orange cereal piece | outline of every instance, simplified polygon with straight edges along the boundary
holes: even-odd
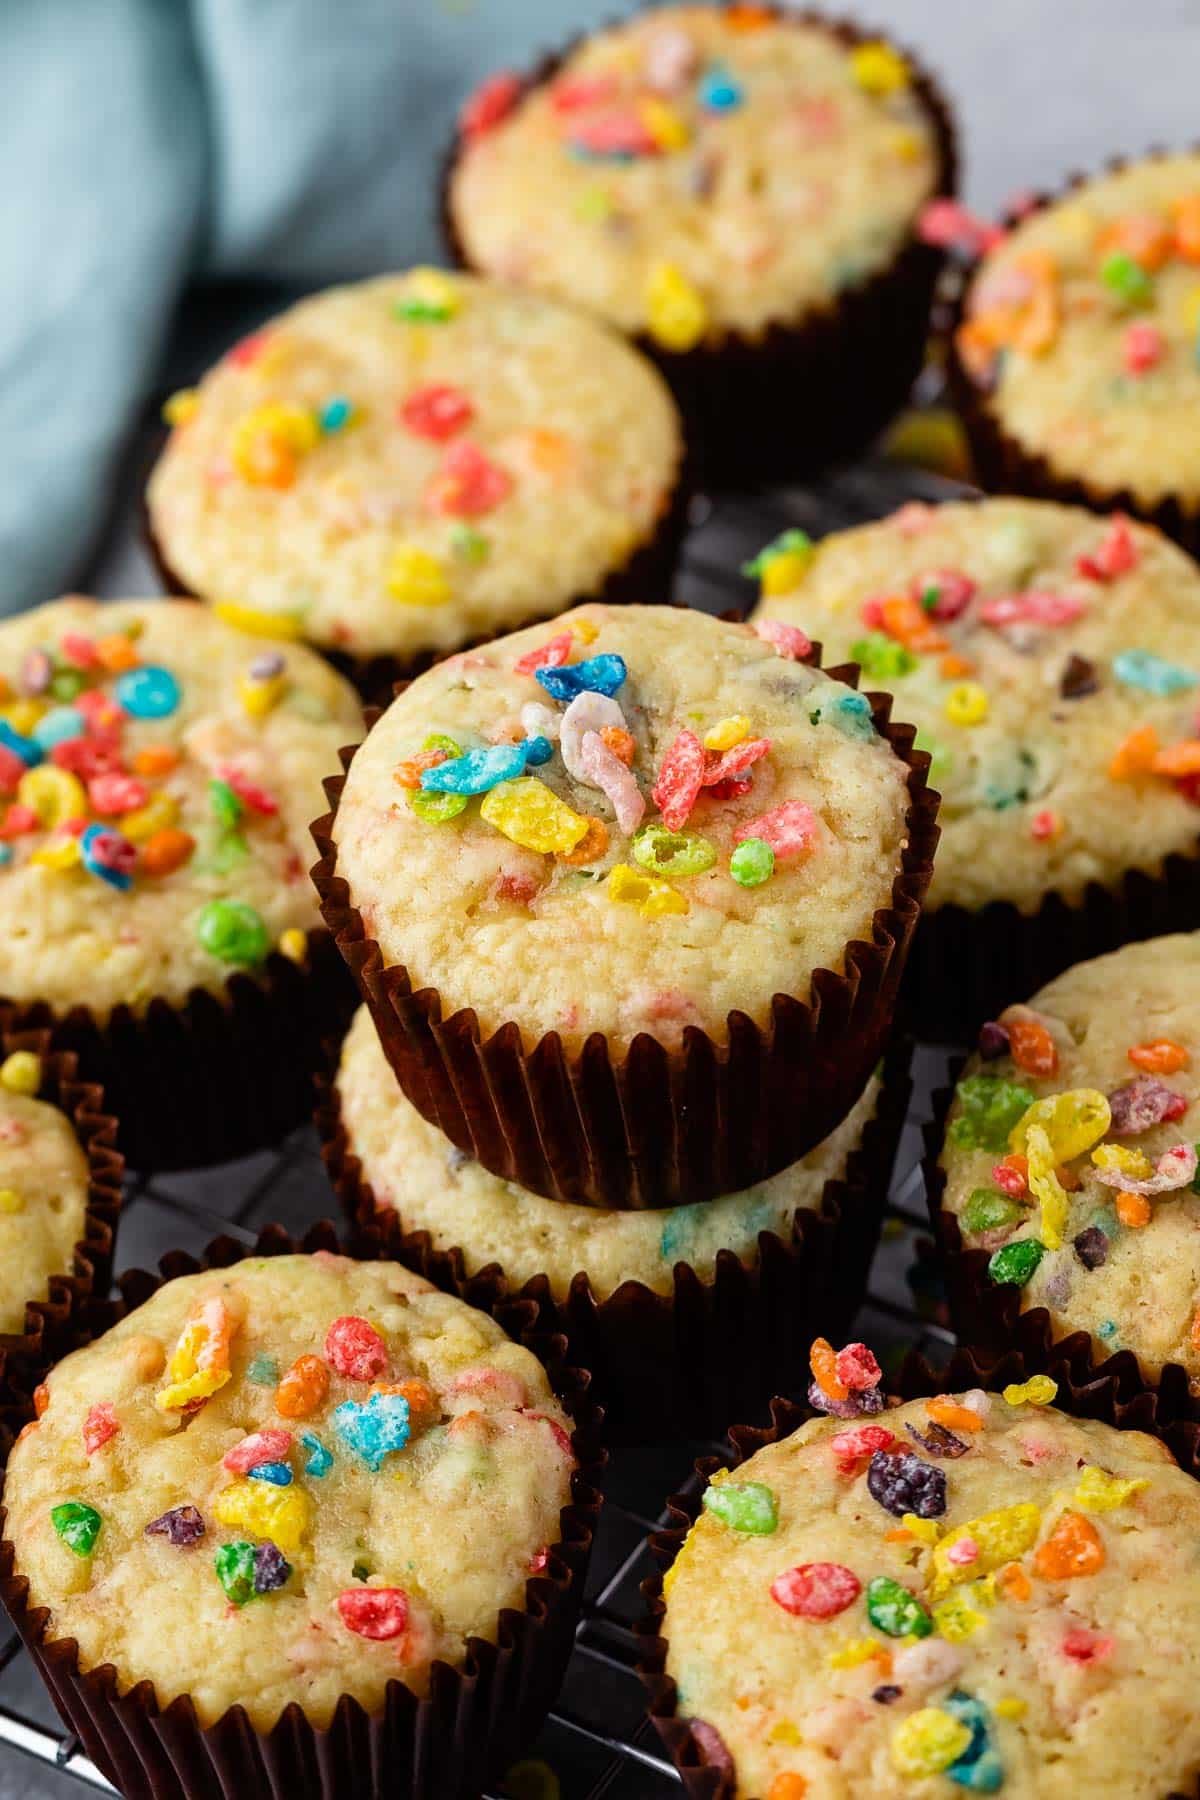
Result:
[[[808,1782],[806,1777],[794,1772],[783,1772],[775,1777],[768,1792],[768,1800],[803,1800],[808,1792]]]
[[[1055,1171],[1056,1177],[1065,1191],[1070,1192],[1075,1192],[1080,1190],[1082,1186],[1082,1179],[1076,1172],[1065,1165],[1059,1165]]]
[[[810,1354],[810,1366],[815,1381],[825,1397],[838,1401],[847,1400],[850,1389],[838,1378],[835,1353],[829,1341],[819,1337],[812,1344]]]
[[[588,828],[584,836],[571,852],[559,852],[559,860],[570,866],[585,866],[600,859],[608,849],[609,835],[605,822],[593,816],[588,816]]]
[[[1152,773],[1175,778],[1200,774],[1200,740],[1190,739],[1157,751],[1150,765]]]
[[[288,1418],[304,1418],[309,1416],[324,1402],[329,1386],[329,1372],[324,1362],[314,1354],[302,1354],[282,1376],[276,1389],[275,1404],[278,1414]]]
[[[568,472],[574,460],[574,449],[569,439],[558,432],[547,428],[536,428],[528,434],[529,454],[531,463],[539,472],[552,477],[559,477]]]
[[[891,1543],[905,1543],[911,1541],[912,1533],[905,1527],[900,1526],[891,1528],[884,1532],[884,1541]]]
[[[907,593],[885,596],[879,603],[879,614],[883,630],[890,636],[917,652],[949,651],[951,645],[936,629],[917,599]]]
[[[939,664],[939,673],[942,678],[951,680],[963,678],[974,674],[976,665],[972,659],[955,652],[949,652],[941,657]]]
[[[749,0],[738,0],[738,2],[727,7],[722,16],[724,25],[729,29],[738,32],[748,32],[761,29],[770,24],[776,16],[772,8],[764,5],[749,3]]]
[[[44,1382],[38,1384],[33,1393],[33,1400],[36,1416],[40,1419],[49,1405],[50,1395],[48,1385]]]
[[[1053,1076],[1058,1070],[1058,1055],[1056,1045],[1048,1029],[1037,1020],[1020,1018],[1007,1023],[1010,1040],[1010,1053],[1016,1066],[1027,1073],[1039,1076]]]
[[[1173,250],[1174,232],[1164,220],[1151,214],[1132,214],[1116,220],[1099,234],[1096,250],[1102,259],[1115,252],[1121,252],[1132,258],[1145,271],[1154,272],[1163,266]]]
[[[1116,1196],[1115,1209],[1119,1222],[1128,1228],[1141,1228],[1148,1224],[1152,1215],[1152,1211],[1149,1200],[1145,1196],[1121,1190]]]
[[[38,1429],[38,1420],[33,1420],[27,1422],[18,1434],[14,1444],[19,1444]]]
[[[391,1385],[371,1387],[371,1394],[397,1394],[406,1399],[409,1406],[410,1425],[415,1432],[437,1422],[441,1415],[441,1407],[436,1394],[429,1384],[417,1377],[410,1377]]]
[[[999,1590],[1004,1598],[1014,1604],[1024,1604],[1032,1595],[1032,1585],[1026,1572],[1018,1562],[1005,1565],[997,1574],[996,1581]]]
[[[1000,1160],[1000,1166],[1014,1172],[1027,1186],[1029,1172],[1028,1159],[1025,1155],[1018,1153],[1007,1153]]]
[[[606,726],[601,729],[600,736],[602,741],[627,768],[632,766],[636,749],[635,739],[627,730],[616,726]]]
[[[1067,1511],[1060,1516],[1049,1536],[1036,1552],[1034,1559],[1035,1572],[1045,1580],[1068,1580],[1096,1573],[1104,1566],[1106,1559],[1105,1549],[1096,1526],[1086,1517],[1076,1512]]]
[[[1200,262],[1200,193],[1181,197],[1173,203],[1171,209],[1174,227],[1176,253],[1185,260],[1194,263]]]
[[[397,784],[406,789],[415,790],[420,788],[420,776],[426,770],[437,766],[449,759],[446,750],[438,748],[431,748],[416,753],[398,764],[393,772],[393,777]]]
[[[126,635],[117,633],[99,637],[94,646],[97,658],[104,669],[111,673],[122,673],[138,666],[140,660],[134,642]]]
[[[1190,1342],[1193,1349],[1200,1351],[1200,1306],[1198,1306],[1193,1316],[1190,1331]]]
[[[165,828],[153,833],[141,847],[139,858],[140,865],[144,872],[153,876],[164,876],[185,865],[191,857],[195,849],[195,840],[188,832],[174,828]]]
[[[1111,778],[1117,780],[1127,780],[1137,775],[1151,772],[1160,747],[1155,727],[1147,725],[1135,729],[1119,745],[1110,762],[1108,771]]]
[[[1161,1039],[1131,1046],[1127,1053],[1129,1061],[1140,1069],[1152,1074],[1172,1074],[1186,1068],[1190,1061],[1190,1055],[1185,1047],[1172,1040]]]
[[[980,1431],[983,1426],[983,1419],[970,1408],[960,1406],[949,1400],[941,1397],[933,1397],[926,1402],[926,1413],[930,1421],[938,1424],[951,1431],[963,1431],[969,1434]]]
[[[148,744],[138,749],[133,756],[132,765],[135,773],[142,776],[159,777],[168,774],[178,765],[179,753],[173,746],[165,744]]]

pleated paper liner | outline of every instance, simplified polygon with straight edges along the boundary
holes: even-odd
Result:
[[[1107,512],[1120,511],[1157,527],[1195,557],[1200,557],[1200,481],[1194,496],[1173,495],[1151,506],[1126,489],[1112,490],[1056,470],[1049,459],[1011,435],[988,403],[988,393],[968,372],[957,353],[956,333],[964,317],[968,290],[984,258],[977,255],[962,257],[941,325],[951,397],[964,423],[977,480],[989,491],[1055,500]],[[1060,203],[1096,176],[1076,170],[1057,188],[1023,197],[1019,210],[1008,210],[1000,222],[1007,229],[1030,214]],[[1112,157],[1100,174],[1116,173],[1133,162],[1173,154],[1157,147],[1144,158]]]
[[[554,613],[538,613],[489,633],[473,636],[446,650],[426,650],[402,656],[377,653],[360,656],[322,644],[309,644],[353,684],[368,704],[386,707],[397,685],[411,679],[443,659],[481,646],[494,638],[541,623],[550,624],[556,613],[589,602],[616,604],[647,602],[668,603],[671,598],[678,561],[687,526],[695,474],[693,458],[686,446],[673,484],[650,536],[632,549],[627,559],[589,593],[565,597]],[[141,508],[143,542],[167,594],[182,598],[203,599],[175,571],[154,529],[144,487]],[[167,437],[164,431],[146,471],[146,481]]]
[[[778,1397],[771,1402],[772,1423],[764,1428],[737,1424],[730,1429],[725,1453],[700,1459],[686,1488],[669,1499],[670,1524],[648,1540],[658,1569],[641,1584],[648,1610],[635,1629],[643,1644],[638,1670],[648,1693],[648,1712],[680,1775],[689,1800],[735,1800],[736,1770],[718,1735],[710,1727],[699,1733],[678,1712],[675,1682],[666,1674],[668,1642],[660,1633],[666,1610],[661,1584],[701,1511],[703,1491],[715,1469],[738,1467],[766,1444],[783,1440],[815,1415],[810,1406]],[[1063,1365],[1052,1372],[1060,1385],[1054,1406],[1075,1416],[1148,1433],[1164,1443],[1184,1471],[1200,1479],[1200,1424],[1161,1419],[1156,1398],[1146,1391],[1126,1398],[1113,1376]],[[891,1390],[904,1400],[981,1388],[994,1392],[1042,1370],[1015,1345],[996,1360],[960,1348],[941,1374],[915,1354],[909,1356]],[[1163,1800],[1196,1800],[1200,1792],[1200,1770],[1188,1793],[1165,1796]]]
[[[789,1238],[763,1231],[749,1263],[727,1249],[719,1254],[714,1275],[707,1280],[682,1259],[674,1265],[672,1292],[661,1294],[631,1279],[599,1299],[586,1271],[575,1274],[565,1295],[556,1295],[544,1273],[518,1286],[494,1263],[474,1277],[487,1291],[537,1301],[544,1326],[567,1336],[570,1356],[591,1371],[596,1399],[604,1406],[609,1441],[640,1444],[721,1436],[731,1418],[762,1418],[772,1393],[806,1386],[808,1348],[815,1335],[843,1336],[865,1293],[868,1271],[878,1241],[891,1168],[910,1093],[910,1045],[898,1041],[888,1052],[877,1104],[839,1179],[827,1181],[819,1209],[796,1211]],[[357,1224],[382,1229],[397,1260],[416,1267],[429,1252],[429,1233],[407,1231],[402,1212],[380,1207],[344,1128],[336,1085],[329,1082],[316,1113],[326,1167],[344,1211]],[[462,1247],[449,1252],[457,1277],[467,1284]]]
[[[333,823],[345,776],[327,779],[325,786],[333,810],[311,827],[320,857],[313,873],[324,917],[370,1009],[386,1055],[406,1096],[425,1118],[492,1173],[548,1197],[616,1209],[655,1209],[707,1200],[754,1185],[798,1160],[832,1131],[858,1099],[888,1040],[904,961],[932,870],[938,796],[926,787],[929,754],[913,750],[913,727],[890,722],[891,695],[869,693],[875,726],[908,768],[907,840],[888,907],[875,912],[871,942],[854,940],[845,948],[845,972],[811,971],[811,1000],[776,993],[766,1028],[737,1011],[727,1015],[727,1043],[689,1026],[677,1051],[642,1033],[624,1053],[612,1051],[602,1033],[592,1033],[576,1055],[567,1054],[558,1033],[548,1033],[526,1052],[518,1023],[509,1021],[485,1041],[472,1008],[445,1016],[437,988],[415,989],[404,966],[387,967],[338,869]],[[859,669],[851,664],[828,673],[856,687]],[[807,659],[818,668],[820,646]],[[348,771],[354,750],[342,755]]]
[[[85,1316],[91,1297],[105,1294],[110,1283],[115,1235],[122,1199],[123,1160],[116,1148],[117,1122],[106,1110],[105,1096],[99,1086],[79,1080],[73,1055],[51,1051],[47,1033],[18,1029],[10,1019],[0,1018],[0,1061],[16,1051],[29,1051],[41,1060],[41,1084],[35,1097],[66,1114],[87,1161],[88,1181],[83,1230],[73,1249],[71,1269],[50,1275],[45,1297],[25,1300],[24,1331],[0,1334],[0,1468],[10,1446],[12,1421],[21,1419],[29,1406],[32,1390],[50,1364],[83,1341],[87,1328]]]
[[[308,952],[302,967],[275,950],[258,971],[232,974],[219,993],[195,987],[181,1006],[156,997],[143,1012],[121,1005],[103,1022],[83,1005],[60,1015],[45,1003],[6,1003],[18,1027],[51,1031],[54,1047],[77,1055],[81,1077],[102,1084],[106,1100],[120,1121],[120,1147],[130,1165],[141,1170],[165,1171],[210,1165],[271,1146],[311,1117],[314,1073],[321,1067],[323,1042],[331,1033],[347,1027],[356,1005],[353,987],[328,932],[318,927],[307,934]]]
[[[270,1731],[256,1731],[240,1704],[203,1726],[188,1695],[160,1708],[152,1682],[143,1681],[121,1694],[113,1665],[81,1670],[75,1640],[53,1638],[47,1608],[32,1608],[11,1541],[0,1540],[0,1596],[70,1730],[77,1732],[88,1754],[127,1800],[213,1800],[266,1795],[276,1800],[471,1800],[534,1738],[556,1693],[569,1656],[601,1500],[595,1484],[604,1466],[598,1435],[602,1416],[590,1399],[588,1374],[564,1364],[565,1340],[541,1327],[533,1304],[497,1295],[489,1310],[506,1331],[538,1357],[575,1425],[572,1441],[579,1464],[546,1569],[526,1582],[526,1608],[501,1611],[496,1643],[470,1638],[462,1667],[435,1662],[427,1696],[419,1700],[401,1680],[390,1681],[383,1710],[369,1713],[351,1694],[341,1696],[329,1727],[316,1728],[293,1701]],[[157,1276],[141,1270],[120,1277],[122,1300],[92,1307],[93,1333],[99,1335],[171,1278],[235,1264],[245,1258],[327,1250],[373,1261],[390,1255],[379,1231],[358,1230],[343,1242],[327,1221],[296,1242],[277,1226],[266,1227],[251,1250],[225,1236],[211,1243],[200,1260],[176,1251],[164,1258]],[[465,1292],[448,1258],[429,1255],[420,1271],[440,1289],[479,1305],[481,1289]]]
[[[943,253],[912,238],[889,266],[794,321],[773,323],[754,338],[730,332],[683,352],[667,351],[645,332],[634,337],[634,344],[658,366],[674,392],[696,455],[699,478],[710,487],[736,490],[805,479],[865,449],[904,405],[922,366]],[[905,49],[915,91],[933,130],[939,166],[933,193],[951,196],[957,189],[959,157],[953,111],[937,80]],[[452,215],[451,188],[460,142],[454,140],[443,160],[439,201],[442,232],[452,262],[470,272],[474,268]],[[779,5],[766,8],[779,17],[822,28],[844,46],[879,41],[879,34],[848,19]],[[546,55],[523,77],[523,93],[552,81],[587,34],[577,34],[563,49]]]

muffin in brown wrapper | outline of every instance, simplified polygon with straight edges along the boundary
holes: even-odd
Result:
[[[686,1489],[668,1500],[669,1523],[648,1540],[658,1569],[641,1586],[649,1610],[634,1628],[644,1647],[637,1667],[647,1691],[649,1714],[692,1800],[733,1800],[736,1788],[733,1766],[716,1732],[696,1733],[692,1721],[678,1716],[676,1683],[665,1673],[668,1643],[659,1633],[667,1609],[661,1586],[700,1511],[704,1489],[715,1469],[738,1467],[766,1444],[783,1440],[814,1416],[813,1408],[777,1396],[772,1402],[770,1426],[735,1425],[730,1429],[725,1453],[699,1459]],[[1145,1391],[1126,1396],[1116,1376],[1064,1363],[1052,1370],[1059,1387],[1054,1405],[1066,1413],[1158,1437],[1184,1471],[1200,1479],[1200,1424],[1163,1418],[1155,1396]],[[993,1360],[969,1349],[957,1349],[943,1373],[935,1372],[921,1357],[911,1353],[890,1389],[904,1401],[978,1387],[994,1391],[1043,1371],[1036,1358],[1028,1360],[1023,1342]],[[1171,1794],[1163,1800],[1198,1800],[1200,1773],[1187,1795]]]
[[[773,323],[755,338],[729,333],[685,351],[669,351],[644,332],[632,340],[657,366],[670,386],[683,416],[699,477],[706,485],[737,490],[804,479],[863,450],[903,406],[922,367],[943,252],[913,238],[888,267],[792,323]],[[937,80],[906,50],[901,51],[934,133],[939,162],[935,193],[948,197],[957,191],[959,157],[953,111]],[[441,172],[439,211],[443,236],[453,264],[468,271],[475,269],[454,222],[450,192],[460,145],[457,137],[447,149]],[[779,17],[822,28],[846,47],[877,40],[879,35],[847,19],[781,6],[764,8]],[[545,55],[522,79],[523,94],[552,81],[586,34],[578,34],[559,51]],[[821,423],[806,433],[797,422],[801,416]]]
[[[374,1018],[384,1050],[409,1101],[453,1142],[494,1174],[552,1198],[616,1209],[653,1209],[708,1200],[749,1187],[796,1161],[829,1134],[859,1097],[888,1040],[905,958],[932,870],[938,797],[926,784],[930,756],[913,748],[913,727],[890,722],[891,696],[869,693],[874,726],[908,767],[907,839],[888,908],[875,912],[871,942],[856,940],[846,946],[844,973],[814,969],[811,1001],[776,993],[767,1028],[736,1011],[727,1015],[728,1044],[719,1044],[698,1027],[686,1027],[678,1051],[640,1033],[624,1055],[613,1055],[603,1034],[593,1033],[573,1058],[553,1031],[525,1052],[519,1026],[510,1020],[484,1042],[474,1010],[463,1009],[445,1018],[438,989],[415,990],[405,967],[387,967],[339,871],[333,828],[345,775],[325,782],[333,810],[311,827],[320,859],[312,871],[324,917]],[[856,688],[859,670],[851,664],[828,673]],[[813,646],[808,662],[820,667],[820,646]],[[356,752],[342,752],[347,772]]]
[[[819,1210],[797,1209],[789,1240],[764,1230],[750,1264],[728,1249],[719,1253],[713,1278],[706,1280],[685,1260],[675,1262],[671,1293],[657,1293],[641,1281],[628,1280],[600,1299],[585,1269],[575,1275],[565,1296],[556,1296],[544,1273],[527,1280],[518,1291],[495,1263],[467,1282],[461,1248],[449,1252],[457,1275],[472,1289],[537,1301],[544,1327],[566,1335],[571,1356],[591,1372],[611,1442],[632,1443],[720,1436],[731,1417],[761,1418],[772,1392],[806,1386],[808,1348],[814,1334],[842,1335],[861,1302],[879,1235],[890,1174],[909,1096],[910,1045],[898,1040],[888,1051],[876,1105],[841,1179],[827,1181]],[[429,1254],[429,1233],[406,1230],[402,1215],[380,1205],[346,1134],[336,1086],[329,1082],[316,1113],[326,1169],[343,1208],[357,1226],[383,1230],[395,1259],[418,1267]]]
[[[77,1733],[92,1760],[129,1800],[210,1800],[213,1795],[268,1794],[275,1800],[337,1800],[347,1794],[412,1800],[472,1800],[488,1780],[496,1778],[537,1730],[556,1693],[570,1651],[600,1502],[594,1482],[604,1464],[598,1436],[601,1415],[589,1399],[587,1374],[563,1365],[564,1341],[541,1328],[531,1302],[497,1299],[496,1320],[545,1364],[556,1392],[577,1423],[572,1439],[579,1465],[546,1568],[526,1583],[526,1611],[502,1611],[497,1644],[472,1638],[463,1667],[434,1663],[429,1694],[420,1701],[399,1679],[390,1683],[383,1713],[372,1713],[344,1694],[327,1729],[314,1728],[297,1702],[289,1705],[269,1732],[255,1731],[241,1706],[232,1707],[211,1726],[203,1727],[187,1695],[160,1709],[151,1682],[142,1681],[121,1695],[112,1665],[82,1671],[74,1640],[49,1637],[49,1612],[28,1605],[28,1583],[16,1569],[14,1545],[0,1538],[0,1597],[44,1680],[67,1727]],[[177,1251],[163,1259],[158,1277],[141,1270],[121,1277],[122,1300],[92,1307],[92,1329],[99,1334],[172,1278],[257,1257],[326,1250],[373,1260],[391,1254],[378,1232],[359,1231],[343,1243],[330,1223],[322,1223],[297,1243],[276,1226],[266,1227],[251,1251],[226,1237],[210,1243],[201,1261]],[[420,1272],[443,1290],[478,1305],[478,1292],[466,1294],[447,1259],[430,1256]]]
[[[123,1159],[116,1147],[118,1121],[107,1113],[105,1095],[99,1085],[79,1079],[75,1058],[68,1052],[52,1049],[48,1032],[25,1029],[8,1015],[0,1023],[0,1061],[19,1050],[38,1055],[42,1065],[42,1081],[36,1097],[67,1115],[88,1164],[88,1188],[82,1235],[74,1246],[72,1268],[50,1275],[45,1298],[27,1298],[23,1333],[0,1333],[0,1468],[6,1458],[13,1431],[28,1417],[32,1390],[49,1365],[82,1342],[87,1332],[87,1310],[94,1297],[104,1296],[111,1280],[116,1229],[122,1202]]]
[[[966,431],[974,474],[980,485],[990,492],[1016,494],[1086,506],[1102,513],[1122,512],[1156,526],[1195,557],[1200,557],[1200,496],[1191,504],[1174,495],[1150,507],[1127,490],[1101,487],[1055,470],[1048,459],[1010,435],[987,403],[989,394],[967,371],[957,350],[957,331],[964,318],[967,293],[983,258],[976,253],[962,258],[938,331],[944,343],[947,375],[951,396]],[[1057,204],[1095,178],[1094,173],[1075,171],[1057,188],[1023,196],[1019,210],[1006,210],[999,223],[1007,229],[1033,213]],[[1140,158],[1112,157],[1100,173],[1115,174]],[[1170,153],[1156,148],[1151,157]]]

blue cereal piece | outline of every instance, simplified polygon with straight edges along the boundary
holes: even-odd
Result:
[[[87,827],[80,841],[81,861],[86,870],[116,889],[126,891],[131,887],[136,861],[136,848],[121,833],[109,827],[94,823]]]
[[[576,663],[540,668],[535,671],[535,679],[552,698],[566,704],[585,691],[593,691],[609,697],[614,696],[627,680],[627,664],[619,654],[605,653]]]
[[[57,706],[42,716],[33,727],[32,737],[43,752],[49,752],[55,745],[80,738],[86,734],[86,722],[81,712],[73,706]]]
[[[42,747],[34,738],[22,736],[6,721],[0,719],[0,745],[14,753],[27,767],[35,767],[44,760],[44,752]]]
[[[987,1710],[978,1700],[960,1690],[955,1690],[942,1702],[943,1708],[968,1728],[972,1734],[970,1743],[958,1758],[944,1771],[950,1781],[975,1793],[995,1793],[1002,1787],[1004,1778],[1003,1766],[994,1746]]]
[[[742,104],[744,97],[744,90],[725,65],[714,64],[703,74],[699,89],[699,102],[706,110],[719,113],[734,110]]]
[[[366,1402],[346,1401],[335,1409],[333,1416],[336,1431],[346,1445],[373,1472],[379,1471],[386,1456],[405,1448],[410,1436],[409,1404],[403,1395],[373,1393]]]
[[[810,707],[809,718],[813,724],[828,722],[849,737],[866,741],[875,737],[875,730],[870,703],[865,695],[852,691],[843,691],[830,686],[815,696]]]
[[[1200,679],[1196,674],[1144,650],[1132,649],[1119,653],[1113,660],[1113,671],[1120,682],[1159,697],[1170,697],[1192,690]]]
[[[515,779],[524,773],[527,756],[525,743],[513,745],[496,745],[484,750],[471,750],[460,756],[423,771],[421,775],[421,790],[470,795],[485,793],[502,782]]]
[[[255,1385],[275,1387],[279,1380],[279,1367],[276,1359],[263,1353],[256,1353],[251,1359],[247,1367],[247,1379]]]
[[[330,399],[321,409],[319,415],[319,425],[324,434],[334,434],[341,430],[350,422],[353,412],[352,403],[342,395]]]
[[[323,1478],[333,1465],[334,1459],[333,1455],[315,1434],[306,1430],[299,1433],[299,1440],[305,1451],[309,1453],[304,1465],[305,1473],[317,1479]]]
[[[523,747],[526,754],[526,767],[540,766],[550,760],[554,752],[554,747],[549,739],[540,735],[524,740]]]
[[[288,1464],[278,1461],[268,1461],[257,1465],[249,1470],[249,1479],[265,1482],[277,1487],[291,1486],[294,1474]]]
[[[144,665],[128,671],[119,678],[114,689],[116,701],[129,716],[141,719],[158,719],[170,716],[178,709],[181,695],[178,682],[170,671],[160,666]]]

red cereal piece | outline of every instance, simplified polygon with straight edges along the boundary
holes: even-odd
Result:
[[[385,1343],[374,1327],[364,1318],[348,1315],[337,1318],[329,1327],[324,1344],[324,1358],[334,1370],[348,1379],[370,1382],[383,1373],[388,1365],[388,1353]]]
[[[239,367],[248,367],[258,359],[266,348],[269,334],[265,331],[258,331],[247,335],[237,342],[227,353],[227,359]]]
[[[94,670],[100,666],[100,658],[94,640],[80,633],[68,632],[61,635],[60,646],[63,654],[72,665],[83,670]]]
[[[336,1604],[342,1621],[348,1630],[362,1637],[377,1641],[384,1641],[396,1638],[406,1630],[409,1619],[409,1603],[407,1595],[403,1589],[364,1586],[342,1591],[338,1596]]]
[[[755,621],[752,628],[759,638],[772,645],[778,655],[790,660],[803,661],[812,653],[812,640],[799,628],[776,619],[767,618]]]
[[[680,732],[669,746],[661,762],[651,796],[668,830],[679,831],[686,824],[704,783],[707,756],[700,740],[692,731],[684,729]]]
[[[475,517],[487,514],[506,499],[513,485],[510,474],[489,458],[479,446],[467,439],[453,445],[445,452],[439,469],[425,490],[425,503],[429,510],[442,516]]]
[[[1014,1154],[993,1166],[991,1173],[992,1180],[1001,1190],[1013,1198],[1020,1199],[1028,1193],[1028,1164],[1026,1158]]]
[[[931,572],[915,579],[912,585],[912,596],[922,603],[925,595],[932,591],[937,594],[928,609],[930,616],[942,621],[948,621],[961,616],[975,595],[977,583],[962,571],[945,569]]]
[[[279,803],[273,794],[252,782],[235,767],[224,765],[219,771],[221,779],[225,780],[240,800],[252,811],[263,816],[275,816],[279,810]]]
[[[1150,371],[1161,361],[1166,349],[1166,341],[1161,331],[1155,326],[1145,321],[1137,321],[1127,326],[1122,345],[1122,360],[1125,371],[1132,375],[1139,375]]]
[[[1061,1641],[1061,1651],[1068,1659],[1084,1665],[1106,1659],[1115,1650],[1115,1639],[1110,1635],[1097,1633],[1084,1626],[1078,1626],[1069,1630]]]
[[[107,772],[94,776],[88,785],[88,797],[95,812],[101,816],[114,817],[137,810],[146,804],[150,791],[145,784],[134,777],[116,772]]]
[[[922,242],[941,248],[955,249],[969,255],[982,255],[1002,243],[1006,235],[1005,231],[972,213],[966,207],[951,199],[941,198],[929,201],[920,214],[918,230]]]
[[[468,98],[460,110],[459,127],[461,134],[469,140],[477,139],[493,129],[511,113],[522,91],[522,80],[516,73],[499,71],[485,79]]]
[[[894,1434],[882,1426],[870,1424],[853,1428],[835,1435],[829,1442],[834,1454],[839,1474],[850,1476],[860,1471],[861,1467],[875,1452],[890,1449],[898,1443]]]
[[[91,734],[108,736],[111,740],[120,736],[127,717],[122,710],[102,688],[83,689],[75,698],[71,704],[85,716]]]
[[[748,776],[744,778],[736,778],[713,783],[704,787],[708,797],[715,800],[728,800],[740,798],[752,791],[753,779]]]
[[[26,765],[20,757],[6,746],[0,745],[0,794],[7,796],[14,794],[21,778],[26,770]]]
[[[1076,572],[1086,578],[1101,582],[1107,582],[1137,566],[1139,554],[1131,532],[1129,519],[1123,514],[1113,514],[1109,529],[1094,553],[1079,556],[1076,561]]]
[[[553,84],[550,95],[552,107],[557,113],[564,114],[579,111],[605,102],[612,98],[616,91],[616,83],[613,76],[587,76],[564,77]]]
[[[111,1402],[100,1402],[93,1405],[86,1416],[82,1430],[83,1443],[87,1456],[92,1456],[121,1430]]]
[[[557,1446],[564,1456],[573,1461],[574,1453],[570,1436],[556,1421],[544,1414],[522,1410],[522,1416],[532,1421],[544,1423],[549,1429]]]
[[[38,816],[34,809],[26,805],[16,803],[9,807],[0,826],[0,839],[6,839],[27,834],[37,829],[39,824]]]
[[[223,1466],[232,1472],[243,1474],[265,1462],[281,1462],[287,1459],[292,1443],[292,1432],[279,1428],[266,1428],[248,1435],[230,1449],[223,1458]]]
[[[734,834],[734,842],[739,843],[750,837],[760,838],[770,846],[777,858],[806,854],[812,850],[816,841],[818,827],[815,813],[804,801],[792,800],[738,827]]]
[[[87,782],[105,773],[119,773],[121,769],[121,756],[115,741],[88,737],[67,740],[55,745],[51,750],[50,759],[56,766],[66,769]]]
[[[743,772],[770,752],[771,739],[746,739],[723,753],[712,756],[707,765],[703,778],[703,786],[707,788],[725,781],[738,778]]]
[[[629,110],[612,109],[572,122],[569,134],[571,144],[581,150],[596,156],[639,157],[659,154],[660,146],[640,114]]]
[[[399,420],[415,435],[439,442],[448,440],[474,418],[475,409],[470,399],[460,390],[448,384],[431,384],[413,391],[398,407]]]
[[[562,666],[571,654],[573,637],[569,630],[557,635],[535,649],[527,652],[514,663],[514,671],[521,674],[534,674],[539,668]]]
[[[795,1566],[776,1577],[770,1588],[771,1597],[782,1609],[795,1616],[817,1619],[827,1619],[836,1616],[855,1603],[862,1590],[861,1582],[848,1567],[836,1563],[818,1562]]]
[[[540,1574],[547,1568],[549,1561],[549,1547],[541,1547],[529,1560],[527,1567],[530,1574]]]
[[[839,1380],[851,1394],[877,1385],[882,1376],[882,1370],[873,1352],[863,1342],[852,1342],[836,1354],[836,1371]]]

